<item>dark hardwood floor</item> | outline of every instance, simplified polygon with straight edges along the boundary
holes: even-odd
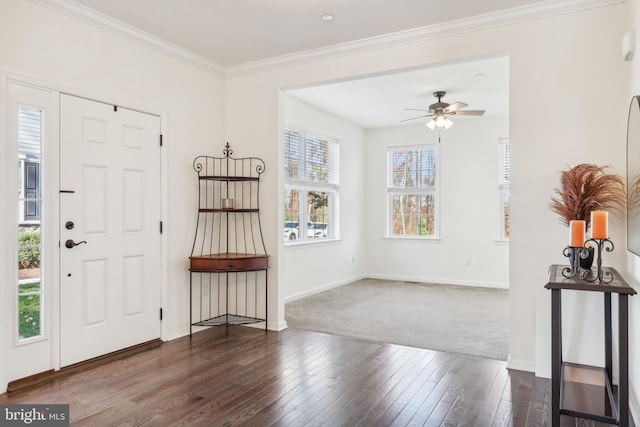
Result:
[[[376,343],[319,333],[290,329],[280,332],[269,332],[245,327],[216,327],[188,337],[165,343],[158,347],[97,366],[55,377],[46,383],[0,396],[0,403],[70,404],[71,425],[126,426],[223,426],[228,425],[257,426],[283,425],[299,426],[550,426],[550,381],[522,371],[506,370],[506,362],[394,345]],[[599,426],[603,424],[562,416],[562,426]]]

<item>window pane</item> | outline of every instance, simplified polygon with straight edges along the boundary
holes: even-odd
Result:
[[[41,309],[40,298],[41,296],[39,279],[35,279],[34,281],[22,280],[19,286],[18,302],[19,306],[19,338],[24,339],[42,335],[41,330]]]
[[[18,112],[18,207],[18,217],[17,221],[18,231],[18,334],[20,339],[26,339],[43,335],[41,317],[42,310],[41,299],[42,294],[41,277],[41,255],[42,251],[41,230],[42,197],[41,192],[42,183],[41,172],[42,110],[26,107],[19,107]]]
[[[308,238],[325,238],[328,236],[329,216],[329,192],[314,191],[310,191],[307,196],[307,212],[309,212],[307,235]]]
[[[396,194],[391,196],[392,206],[392,234],[402,236],[435,236],[435,217],[434,213],[435,207],[435,199],[433,194]]]
[[[508,140],[502,140],[499,144],[499,181],[501,185],[509,184],[510,180],[510,146]]]
[[[306,142],[306,179],[311,182],[318,183],[329,183],[329,147],[327,141],[323,141],[312,137],[307,137]]]
[[[299,200],[300,194],[299,190],[293,189],[285,192],[285,204],[284,209],[285,213],[284,232],[284,240],[297,240],[299,237]]]
[[[506,239],[509,238],[510,232],[510,194],[509,190],[501,190],[502,208],[502,238]]]
[[[285,177],[290,178],[300,178],[301,170],[300,160],[301,158],[300,152],[301,148],[300,133],[298,132],[287,129],[285,132]]]
[[[397,188],[423,188],[435,186],[436,180],[436,151],[435,147],[427,147],[429,148],[398,150],[391,151],[391,165],[389,186]]]

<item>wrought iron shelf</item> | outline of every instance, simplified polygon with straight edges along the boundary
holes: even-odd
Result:
[[[261,178],[257,177],[234,176],[220,175],[205,175],[203,176],[199,176],[199,180],[225,181],[227,182],[242,181],[257,181]]]
[[[207,213],[258,213],[260,209],[254,208],[239,208],[241,209],[235,208],[200,208],[198,212]]]
[[[230,314],[225,314],[212,318],[200,321],[193,324],[193,326],[204,326],[208,327],[212,326],[239,325],[255,323],[263,322],[265,319],[234,315]]]
[[[198,203],[196,228],[192,250],[189,260],[190,282],[190,336],[194,326],[236,325],[263,322],[267,330],[268,296],[267,275],[269,257],[266,252],[259,214],[259,188],[260,178],[265,168],[264,161],[255,157],[234,158],[230,145],[226,144],[222,157],[198,156],[194,161],[193,166],[198,175]]]

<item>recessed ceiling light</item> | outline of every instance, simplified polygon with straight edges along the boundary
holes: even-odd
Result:
[[[332,21],[334,18],[335,17],[331,14],[327,13],[322,15],[321,18],[324,21]]]

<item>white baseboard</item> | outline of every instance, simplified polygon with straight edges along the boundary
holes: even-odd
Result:
[[[285,304],[306,297],[341,286],[351,283],[355,281],[368,278],[373,279],[424,283],[434,283],[467,286],[483,287],[505,289],[509,288],[508,284],[492,282],[472,281],[463,281],[451,279],[437,279],[411,276],[379,275],[376,274],[372,275],[360,275],[351,278],[317,287],[303,292],[284,297]]]
[[[535,363],[529,360],[519,359],[513,359],[510,354],[507,361],[507,368],[517,370],[529,372],[535,372]]]
[[[174,331],[168,331],[167,338],[162,340],[164,341],[170,341],[190,335],[189,334],[189,329],[188,327],[186,328],[182,328],[178,330]]]
[[[189,334],[189,328],[187,327],[169,333],[167,339],[162,341],[170,341],[190,335]],[[267,328],[269,330],[276,331],[280,331],[286,329],[287,325],[286,321],[285,321],[275,323],[269,322]],[[258,323],[248,324],[242,326],[250,327],[258,329],[264,329],[264,325],[263,321]],[[193,326],[193,334],[206,330],[211,328],[209,327],[203,327]]]
[[[365,277],[374,279],[389,280],[424,283],[447,284],[465,286],[485,287],[490,288],[509,289],[509,284],[505,283],[482,281],[478,281],[476,280],[472,281],[443,278],[436,278],[413,276],[406,276],[386,275],[375,274],[371,275],[366,275]]]
[[[345,285],[364,278],[369,276],[360,275],[351,278],[328,284],[308,290],[303,292],[288,296],[285,296],[284,300],[285,304],[296,300],[316,294],[325,291],[341,286]]]
[[[632,415],[634,422],[638,425],[640,418],[640,400],[638,395],[631,382],[629,385],[629,403],[630,411]]]
[[[268,327],[269,330],[277,331],[281,331],[288,328],[288,325],[286,321],[280,321],[282,322],[278,322],[275,327],[271,326]]]

